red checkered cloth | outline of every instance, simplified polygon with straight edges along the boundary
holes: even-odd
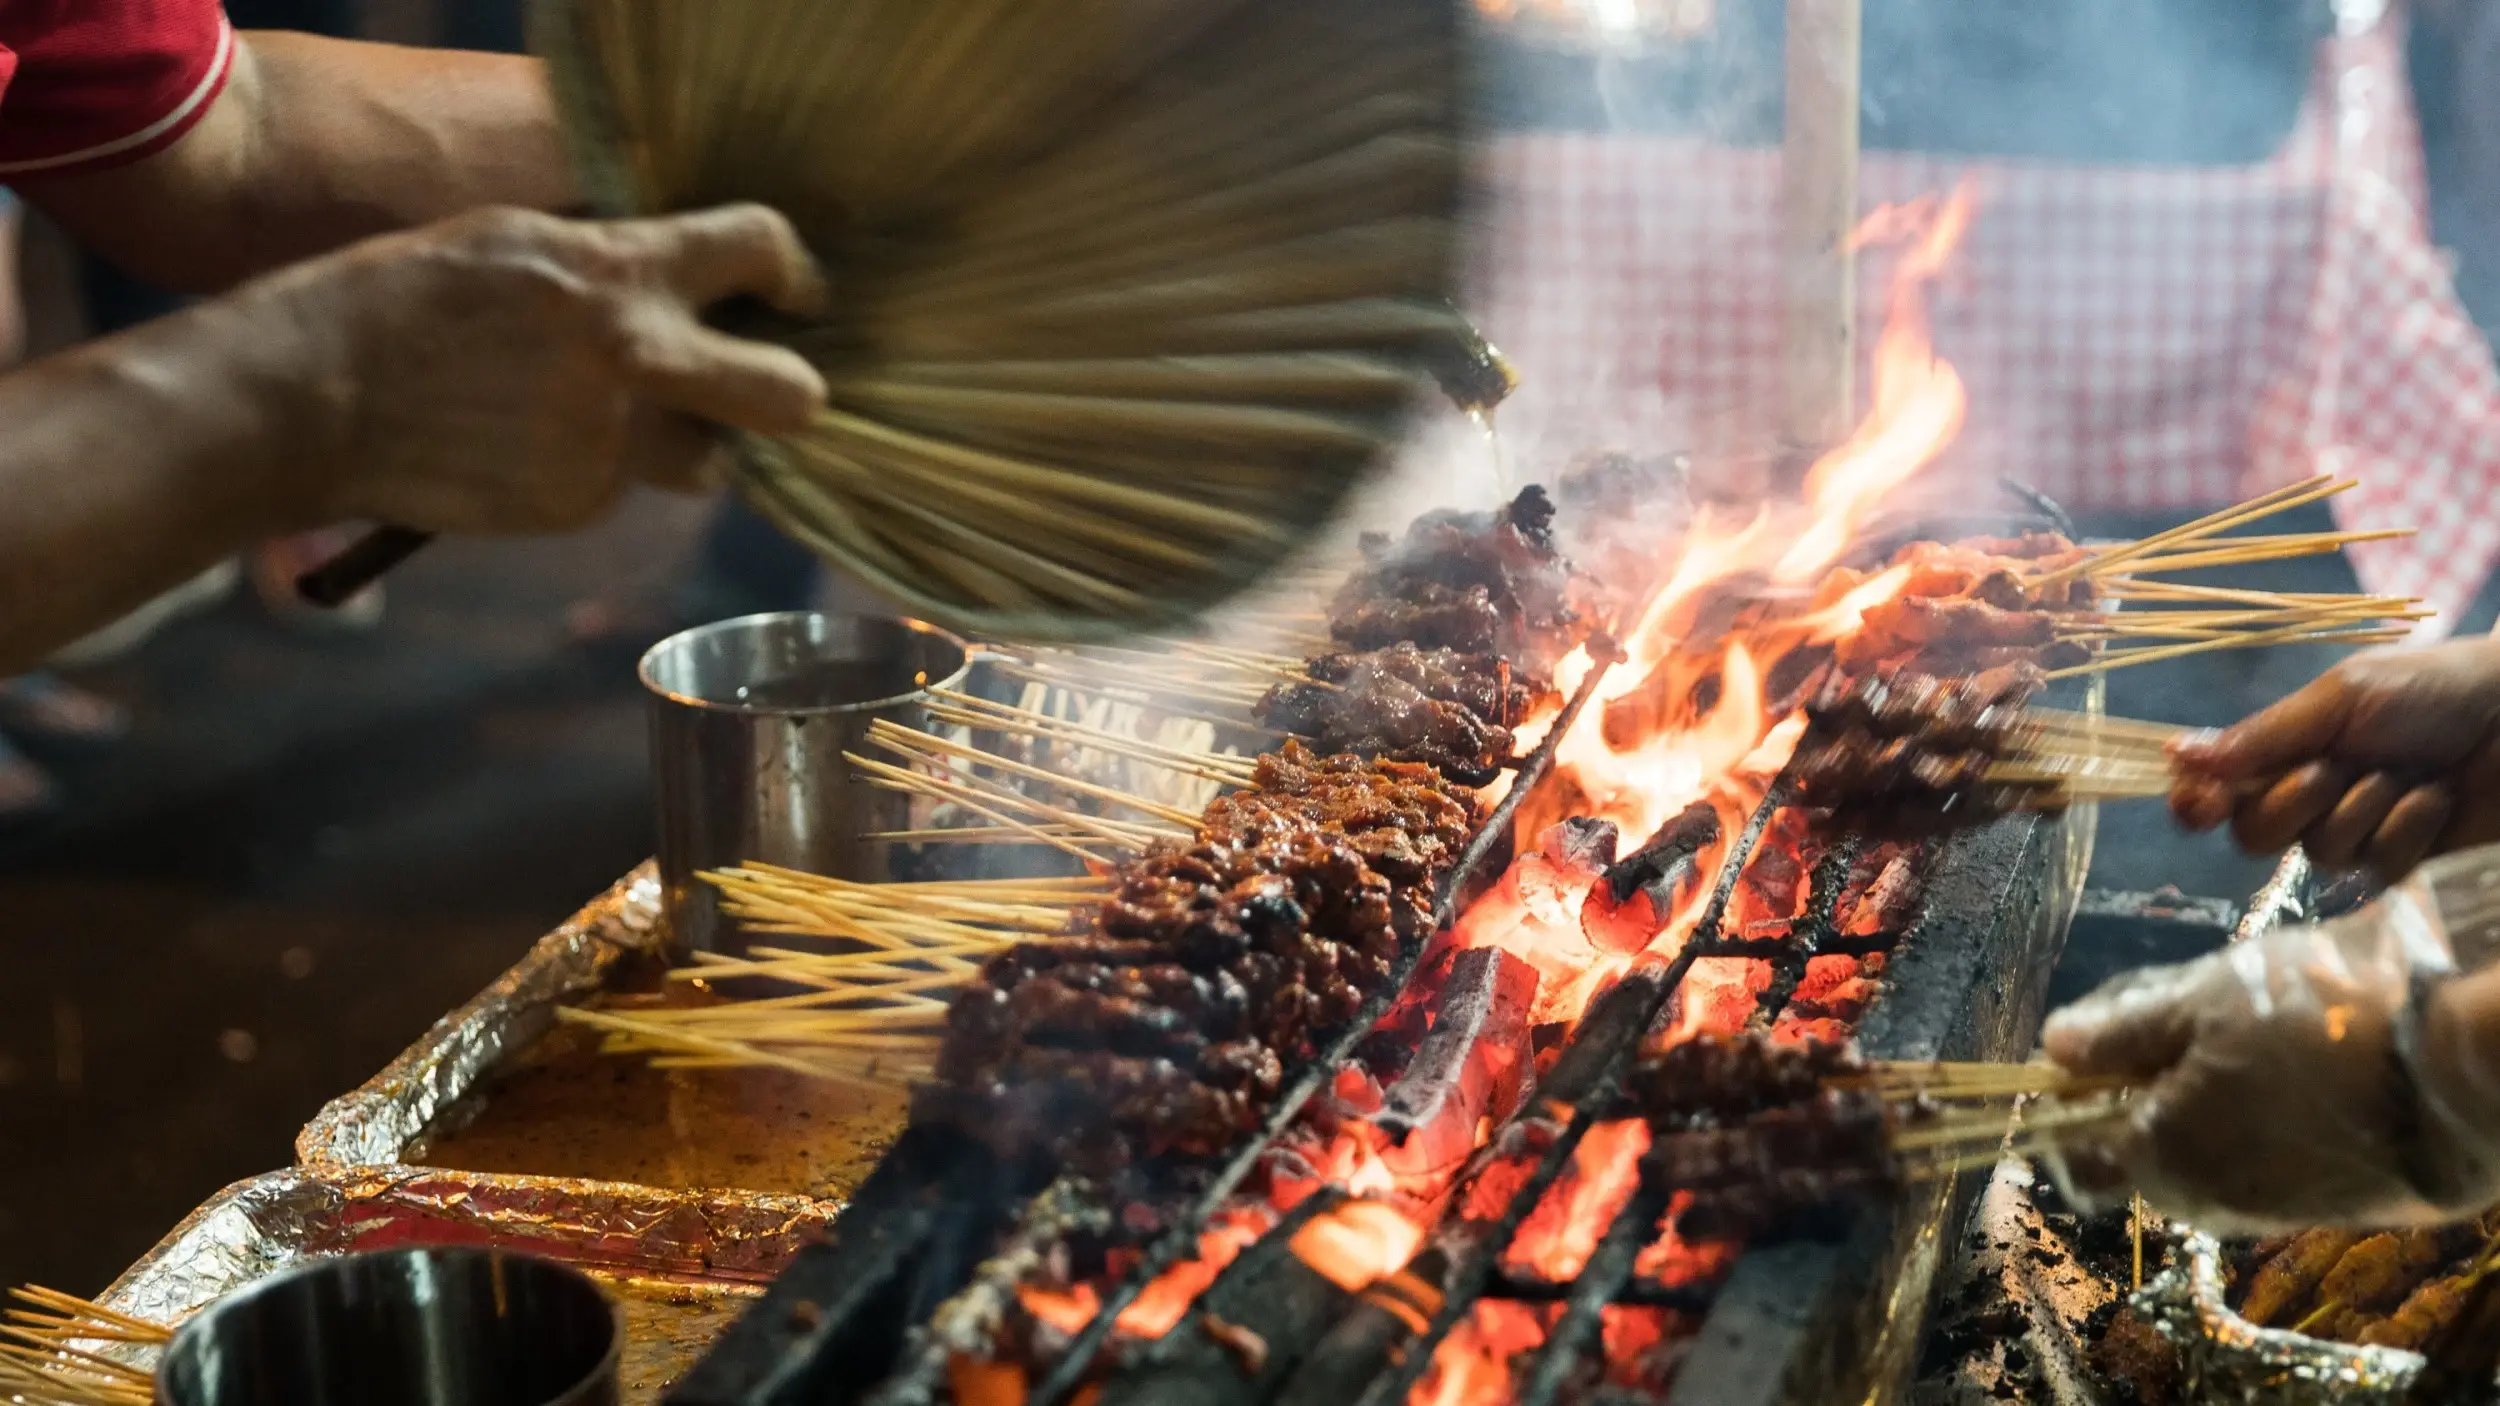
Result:
[[[2356,547],[2355,562],[2368,588],[2425,597],[2449,614],[2466,606],[2500,554],[2500,377],[2427,232],[2425,181],[2397,19],[2375,17],[2325,44],[2299,126],[2278,157],[2253,167],[2154,168],[1867,153],[1861,195],[1870,207],[1973,184],[1978,215],[1933,301],[1937,348],[1966,378],[1972,407],[1961,441],[1930,474],[2021,478],[2079,510],[2203,510],[2322,471],[2351,474],[2365,485],[2335,501],[2346,527],[2419,526],[2418,538]],[[1544,473],[1580,451],[1675,447],[1705,455],[1759,453],[1777,438],[1780,401],[1779,154],[1678,139],[1571,135],[1510,138],[1492,154],[1483,269],[1471,310],[1524,376],[1499,425],[1513,465]],[[1880,326],[1890,256],[1876,251],[1861,265],[1862,341]]]

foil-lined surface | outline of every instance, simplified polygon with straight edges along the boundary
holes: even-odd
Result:
[[[360,1088],[328,1103],[302,1130],[296,1142],[296,1159],[306,1166],[388,1166],[400,1163],[425,1130],[472,1092],[490,1072],[543,1037],[555,1025],[555,1007],[602,990],[619,966],[633,959],[660,959],[666,941],[656,866],[645,863],[541,939],[523,959],[471,1001],[436,1023],[420,1040]]]
[[[628,1333],[627,1402],[652,1401],[667,1378],[691,1365],[733,1307],[782,1270],[801,1245],[829,1229],[841,1205],[803,1198],[665,1191],[617,1184],[442,1172],[424,1169],[315,1167],[273,1173],[232,1185],[194,1212],[118,1279],[100,1299],[107,1308],[173,1326],[222,1296],[311,1257],[415,1245],[489,1244],[570,1264],[604,1279],[621,1306]],[[123,1359],[146,1366],[151,1353],[132,1349]]]
[[[1972,1222],[1968,1255],[1950,1291],[1913,1399],[1914,1406],[2002,1406],[2010,1401],[2045,1406],[2104,1406],[2117,1398],[2091,1361],[2092,1347],[2123,1302],[2180,1353],[2180,1401],[2209,1406],[2399,1406],[2425,1359],[2401,1349],[2349,1345],[2249,1323],[2229,1307],[2222,1249],[2212,1237],[2177,1226],[2167,1227],[2168,1263],[2149,1263],[2142,1290],[2096,1268],[2074,1241],[2072,1219],[2047,1215],[2035,1195],[2039,1173],[2024,1159],[2007,1158],[1995,1171]],[[2099,1218],[2102,1228],[2123,1227],[2123,1215]]]
[[[2221,1249],[2209,1235],[2188,1233],[2177,1262],[2148,1283],[2133,1303],[2179,1351],[2195,1400],[2263,1404],[2267,1406],[2394,1406],[2426,1363],[2421,1354],[2397,1349],[2343,1344],[2251,1324],[2227,1307]]]

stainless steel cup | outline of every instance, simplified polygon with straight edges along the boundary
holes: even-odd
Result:
[[[158,1365],[154,1395],[160,1406],[616,1406],[622,1337],[618,1312],[592,1279],[553,1262],[482,1247],[396,1249],[318,1261],[231,1294],[200,1313],[179,1332]]]
[[[682,950],[737,950],[737,933],[716,907],[716,893],[695,876],[704,870],[757,861],[863,882],[896,879],[908,848],[861,837],[911,827],[910,798],[868,785],[843,758],[844,751],[866,752],[869,724],[881,718],[916,728],[924,722],[925,687],[960,687],[970,666],[965,642],[922,623],[875,616],[798,612],[745,617],[696,628],[663,641],[644,656],[639,673],[651,696],[651,738],[658,811],[659,863],[674,940]]]

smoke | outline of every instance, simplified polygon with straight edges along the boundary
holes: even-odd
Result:
[[[1983,156],[2121,163],[2240,163],[2264,159],[2288,132],[2302,96],[2315,44],[2335,30],[2331,0],[1864,0],[1863,134],[1867,147]],[[1738,144],[1775,144],[1781,127],[1784,0],[1717,0],[1699,37],[1674,40],[1685,6],[1634,0],[1633,11],[1658,16],[1639,45],[1626,42],[1619,25],[1591,22],[1569,43],[1546,30],[1516,35],[1499,29],[1486,69],[1491,123],[1497,130],[1683,133]],[[1595,21],[1610,18],[1593,0],[1577,0]]]

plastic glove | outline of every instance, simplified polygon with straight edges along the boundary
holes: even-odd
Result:
[[[2400,879],[2426,857],[2500,840],[2500,642],[2478,638],[2426,649],[2367,654],[2348,659],[2294,695],[2220,734],[2191,736],[2171,749],[2181,777],[2170,798],[2174,815],[2189,829],[2205,830],[2229,821],[2236,841],[2253,853],[2276,853],[2297,841],[2326,869],[2366,866],[2385,881]]]
[[[2121,1129],[2051,1160],[2062,1187],[2083,1205],[2109,1205],[2132,1185],[2152,1205],[2215,1233],[2267,1233],[2314,1225],[2399,1226],[2453,1219],[2500,1201],[2500,1027],[2500,980],[2457,976],[2456,953],[2489,947],[2500,879],[2500,848],[2445,859],[2371,907],[2324,925],[2287,927],[2188,964],[2129,974],[2053,1017],[2044,1036],[2049,1057],[2076,1073],[2125,1076],[2140,1083]]]

